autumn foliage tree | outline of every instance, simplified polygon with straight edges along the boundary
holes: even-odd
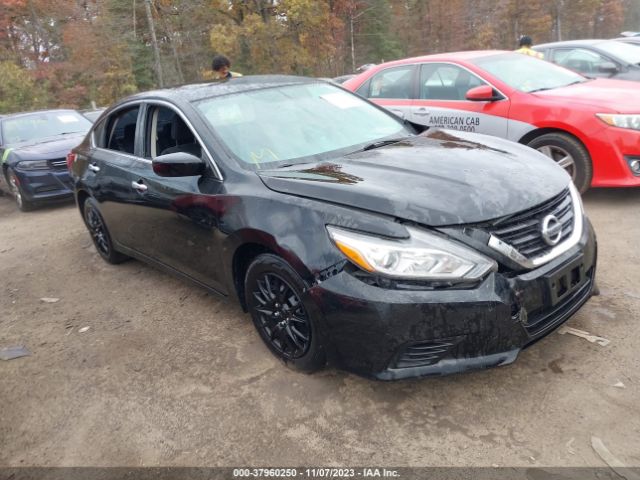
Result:
[[[159,86],[161,73],[165,86],[206,79],[213,53],[223,53],[231,57],[234,69],[246,74],[279,73],[330,77],[352,72],[359,65],[430,53],[475,49],[514,49],[519,35],[528,34],[538,43],[554,40],[594,37],[612,38],[622,30],[640,30],[640,0],[425,0],[0,0],[0,112],[59,106],[86,108],[93,103],[104,106],[129,93]]]

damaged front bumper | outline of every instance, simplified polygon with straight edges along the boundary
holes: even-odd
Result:
[[[341,367],[362,375],[387,380],[433,375],[442,375],[508,364],[516,359],[520,351],[559,327],[588,300],[594,288],[597,251],[595,235],[587,220],[580,242],[558,258],[536,269],[520,274],[501,272],[490,273],[476,288],[462,289],[411,290],[387,289],[365,283],[344,270],[309,289],[308,293],[323,321],[323,330],[330,360]]]
[[[18,163],[18,167],[14,169],[17,178],[20,184],[25,199],[31,202],[46,202],[51,201],[64,200],[73,198],[73,184],[66,167],[59,169],[35,170],[33,171],[20,169]]]

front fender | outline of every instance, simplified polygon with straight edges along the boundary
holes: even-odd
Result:
[[[326,270],[339,264],[344,264],[345,258],[332,242],[325,227],[330,224],[388,237],[405,238],[408,234],[404,227],[386,216],[338,206],[320,201],[274,193],[267,198],[261,197],[238,197],[238,202],[222,217],[221,230],[228,233],[223,242],[222,258],[224,274],[230,292],[235,290],[234,268],[234,259],[239,249],[248,244],[256,245],[273,252],[286,260],[310,288],[323,278]]]

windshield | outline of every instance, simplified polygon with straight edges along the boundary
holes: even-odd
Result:
[[[574,72],[546,61],[518,53],[510,53],[484,57],[474,60],[473,63],[513,88],[525,92],[531,92],[552,89],[586,81],[586,78]]]
[[[397,137],[405,137],[411,133],[400,121],[382,111],[355,95],[328,84],[316,83],[263,89],[208,99],[197,103],[197,108],[201,111],[220,138],[246,168],[270,168],[293,163],[302,163],[334,157],[365,146],[382,139]]]
[[[81,115],[73,111],[59,111],[57,112],[43,112],[19,116],[14,118],[7,118],[2,121],[2,136],[4,144],[11,144],[35,141],[58,135],[76,133],[86,133],[91,126],[91,122]]]
[[[626,63],[636,65],[640,65],[640,50],[635,46],[629,44],[616,41],[610,41],[608,42],[604,42],[597,44],[597,47],[604,52],[616,57]]]

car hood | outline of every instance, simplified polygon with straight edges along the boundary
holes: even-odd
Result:
[[[6,149],[10,149],[13,158],[17,158],[21,160],[43,160],[55,158],[63,158],[75,147],[81,143],[85,135],[82,133],[78,134],[70,134],[48,138],[40,141],[34,142],[15,144],[7,146]]]
[[[594,79],[587,82],[535,93],[533,95],[567,104],[580,104],[600,109],[604,113],[640,113],[640,95],[638,95],[638,84],[630,81],[606,79]]]
[[[257,172],[267,187],[278,192],[320,200],[380,213],[431,226],[441,226],[484,222],[534,207],[565,189],[570,181],[568,175],[550,159],[530,148],[493,137],[469,133],[435,129],[388,146],[345,156],[339,159]]]

